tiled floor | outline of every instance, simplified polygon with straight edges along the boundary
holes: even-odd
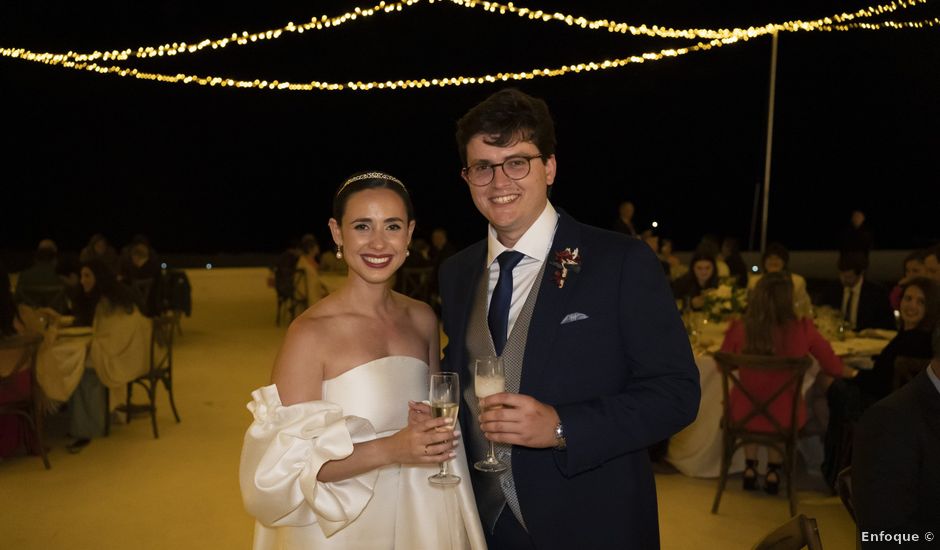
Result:
[[[38,458],[24,457],[0,461],[0,548],[21,550],[129,548],[135,550],[250,548],[253,521],[241,508],[237,473],[241,439],[251,417],[245,407],[251,390],[267,383],[270,369],[285,328],[274,327],[274,294],[265,286],[266,272],[261,269],[192,271],[194,316],[183,321],[184,335],[176,341],[176,398],[183,423],[175,424],[162,390],[159,399],[160,439],[154,440],[146,417],[113,427],[111,437],[96,440],[78,455],[68,454],[61,420],[50,425],[51,470],[46,472]],[[749,549],[760,536],[788,519],[786,499],[741,492],[739,480],[733,479],[723,498],[720,515],[709,514],[716,483],[675,474],[657,476],[663,549]],[[854,526],[837,498],[814,492],[801,492],[800,511],[817,518],[826,550],[854,549]]]

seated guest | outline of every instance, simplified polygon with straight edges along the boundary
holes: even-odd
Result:
[[[841,287],[835,288],[829,293],[826,303],[832,307],[841,311],[843,317],[853,330],[863,330],[869,328],[895,329],[896,325],[893,311],[890,305],[887,291],[881,286],[865,279],[865,271],[868,266],[867,257],[860,253],[846,253],[839,256],[838,267]]]
[[[29,452],[38,453],[37,442],[33,441],[21,417],[17,415],[10,414],[0,416],[0,458],[11,456],[25,445]],[[5,269],[0,266],[0,339],[27,332],[24,324],[19,317],[11,292],[9,276]],[[30,393],[32,380],[30,371],[24,370],[9,378],[0,388],[0,404],[14,399],[18,400],[22,397]],[[2,350],[0,354],[0,375],[7,375],[15,366],[21,355],[20,350]]]
[[[62,280],[56,272],[57,254],[57,246],[51,239],[43,239],[39,244],[36,252],[34,265],[20,273],[14,295],[15,303],[28,305],[32,307],[50,307],[61,312],[67,309],[66,297],[64,292],[65,286]],[[57,288],[62,292],[56,292]]]
[[[660,242],[660,259],[668,263],[669,267],[670,279],[674,281],[688,272],[688,267],[681,263],[681,260],[673,254],[674,250],[673,240],[666,238],[662,238]]]
[[[149,369],[149,351],[152,323],[138,311],[132,292],[117,280],[116,276],[104,262],[94,259],[82,265],[81,284],[85,300],[80,304],[87,311],[75,311],[76,320],[88,316],[87,310],[92,311],[92,324],[94,331],[84,373],[78,386],[69,399],[70,427],[69,432],[76,440],[67,447],[70,452],[78,452],[88,444],[91,438],[103,435],[105,420],[105,391],[112,391],[111,405],[116,406],[124,397],[125,384]]]
[[[685,275],[673,281],[672,286],[674,297],[678,300],[682,300],[685,307],[700,311],[704,305],[703,290],[718,287],[718,277],[714,257],[703,253],[696,252],[690,263],[691,267]]]
[[[133,263],[132,252],[137,245],[143,245],[147,248],[148,256],[159,264],[157,260],[158,256],[155,250],[150,243],[149,238],[142,234],[135,234],[129,243],[122,247],[120,251],[119,262],[119,274],[123,273],[130,268]]]
[[[924,259],[924,275],[934,280],[935,282],[940,283],[940,244],[937,244],[927,249]]]
[[[889,299],[892,309],[896,310],[900,310],[900,306],[902,291],[901,287],[915,277],[920,277],[925,276],[925,269],[924,262],[927,252],[926,250],[919,250],[911,252],[904,260],[903,265],[904,275],[891,291],[889,295]]]
[[[875,359],[873,369],[867,371],[863,370],[850,382],[861,388],[863,411],[869,405],[885,397],[893,391],[894,364],[896,356],[906,356],[929,359],[932,355],[931,342],[931,331],[940,318],[940,287],[930,279],[917,276],[904,285],[900,307],[901,327],[899,332]]]
[[[940,399],[940,324],[932,334],[933,358],[928,367],[907,384],[869,409],[860,421],[855,434],[852,468],[853,502],[859,530],[862,534],[861,548],[898,548],[898,543],[870,542],[873,534],[887,533],[918,534],[922,537],[925,532],[936,532],[940,513]]]
[[[159,286],[161,275],[161,269],[152,255],[150,247],[142,243],[137,243],[130,248],[130,261],[123,266],[123,271],[119,277],[121,281],[129,286],[135,291],[138,305],[143,313],[148,316],[153,316],[159,313]]]
[[[434,262],[435,266],[439,268],[440,264],[449,257],[456,253],[456,249],[453,244],[449,242],[446,228],[438,227],[431,232],[431,247],[428,252],[428,257]]]
[[[706,234],[701,239],[694,252],[714,257],[718,279],[725,279],[731,275],[730,268],[721,255],[721,249],[720,242],[717,236],[713,234]]]
[[[785,272],[789,274],[793,285],[794,309],[799,317],[807,317],[811,316],[812,303],[806,289],[806,281],[802,276],[789,270],[789,252],[785,246],[779,243],[772,243],[767,246],[762,256],[761,265],[763,273],[753,275],[749,277],[747,286],[749,290],[753,290],[764,275],[768,273]]]
[[[823,372],[834,377],[841,377],[843,369],[842,361],[816,329],[811,318],[798,318],[793,307],[793,280],[784,272],[773,272],[763,277],[752,293],[743,320],[734,320],[727,331],[721,350],[725,352],[788,357],[802,357],[810,354],[817,359]],[[741,368],[739,374],[741,385],[757,399],[768,400],[784,385],[791,375],[785,372],[762,372]],[[775,398],[768,408],[771,416],[783,427],[789,427],[794,388],[790,387]],[[763,489],[770,494],[778,493],[780,479],[778,471],[782,466],[783,457],[776,449],[768,448],[768,466]],[[746,467],[743,477],[744,489],[755,490],[757,482],[757,445],[745,445]],[[753,410],[750,401],[735,388],[730,395],[730,415],[737,420],[744,418]],[[773,431],[773,424],[766,418],[759,415],[748,421],[747,428],[753,431]],[[807,420],[805,402],[801,400],[797,418],[801,428]]]
[[[115,249],[109,242],[104,235],[100,233],[96,233],[91,237],[87,246],[81,250],[79,261],[84,264],[94,259],[101,260],[113,273],[118,273],[119,267],[119,258]]]
[[[749,271],[741,255],[739,244],[737,239],[730,237],[726,237],[722,242],[720,256],[729,267],[730,276],[734,278],[736,286],[743,288],[747,286]]]

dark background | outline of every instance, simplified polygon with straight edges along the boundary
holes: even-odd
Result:
[[[311,231],[326,242],[332,193],[350,172],[378,168],[400,177],[411,189],[418,214],[418,235],[444,225],[459,245],[481,238],[484,225],[463,184],[453,135],[456,118],[502,85],[397,91],[287,92],[162,84],[64,69],[0,58],[0,97],[3,107],[0,159],[3,169],[2,251],[31,251],[41,237],[53,237],[63,250],[82,248],[93,232],[104,232],[118,248],[135,233],[147,233],[159,252],[205,254],[279,251],[289,239]],[[587,223],[609,227],[621,199],[634,200],[640,228],[655,219],[680,250],[692,248],[703,233],[735,236],[748,244],[755,188],[763,179],[770,50],[769,36],[711,51],[618,69],[519,83],[520,89],[547,100],[557,121],[559,172],[552,201]],[[853,207],[865,209],[879,248],[917,248],[939,239],[940,28],[924,30],[782,34],[780,39],[769,237],[796,249],[833,249]],[[631,37],[500,16],[438,2],[266,43],[133,63],[142,70],[211,74],[250,79],[362,81],[482,74],[616,58],[693,43],[688,41]],[[257,2],[249,6],[220,2],[16,1],[0,4],[0,47],[22,47],[37,51],[87,51],[223,37],[234,31],[256,31],[346,11],[368,2]],[[535,0],[521,5],[593,18],[679,27],[730,27],[818,17],[864,7],[868,2],[744,2],[736,4],[688,1],[578,2]],[[936,18],[940,10],[928,5],[887,16],[896,20]]]

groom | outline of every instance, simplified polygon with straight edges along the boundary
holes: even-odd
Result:
[[[643,242],[580,223],[553,206],[547,196],[556,174],[554,125],[545,102],[514,89],[504,89],[470,110],[457,124],[458,147],[464,166],[462,173],[476,207],[489,222],[487,238],[449,258],[441,268],[442,317],[449,340],[444,359],[445,368],[460,373],[464,392],[464,432],[471,463],[483,458],[489,441],[496,442],[497,456],[512,467],[502,474],[473,472],[472,481],[490,549],[659,548],[656,494],[647,447],[672,435],[695,419],[700,395],[698,375],[683,326],[658,260]],[[506,392],[487,397],[480,408],[473,392],[472,358],[500,354],[506,370]]]

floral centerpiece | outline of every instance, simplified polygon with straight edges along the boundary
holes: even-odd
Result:
[[[747,303],[747,288],[736,288],[733,278],[724,278],[720,282],[718,287],[704,290],[702,295],[704,300],[702,311],[706,313],[710,321],[721,322],[733,316],[738,316],[745,310]]]

